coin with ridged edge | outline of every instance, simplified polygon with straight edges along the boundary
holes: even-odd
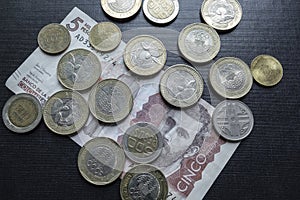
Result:
[[[101,0],[101,6],[105,13],[114,18],[119,19],[125,19],[131,17],[137,13],[140,9],[142,4],[142,0]]]
[[[187,65],[182,64],[178,64],[170,67],[165,71],[161,78],[160,83],[160,92],[164,99],[169,103],[174,106],[183,108],[191,106],[198,102],[201,97],[203,92],[204,86],[203,80],[200,74],[193,68]]]
[[[44,107],[43,116],[44,121],[48,128],[55,133],[62,135],[67,135],[72,134],[80,130],[85,124],[88,118],[89,114],[89,110],[87,102],[85,100],[78,92],[69,90],[62,90],[54,94],[49,98]]]
[[[123,82],[119,80],[115,79],[106,79],[101,81],[94,85],[89,96],[89,107],[91,112],[94,116],[96,118],[102,122],[109,123],[115,123],[120,121],[126,118],[130,113],[133,106],[133,97],[130,88]]]
[[[253,128],[254,124],[254,118],[252,112],[248,106],[242,102],[237,100],[225,100],[217,105],[213,113],[212,119],[214,128],[218,134],[219,134],[224,138],[231,141],[239,141],[247,137],[251,132]]]
[[[38,35],[38,44],[41,49],[45,52],[51,54],[57,54],[62,52],[66,50],[69,46],[71,42],[71,37],[68,30],[62,25],[54,23],[45,26],[41,29]]]
[[[40,123],[42,116],[42,109],[40,104],[38,100],[33,96],[29,94],[25,93],[21,93],[21,94],[14,95],[7,100],[2,111],[2,116],[4,123],[5,124],[7,128],[16,133],[24,133],[28,132],[32,130]]]
[[[103,137],[99,137],[91,140],[86,143],[81,149],[78,155],[78,167],[80,172],[84,179],[91,183],[95,185],[106,185],[113,182],[119,177],[123,170],[125,163],[125,156],[124,152],[120,146],[113,140],[109,138]]]
[[[62,57],[59,61],[57,68],[57,76],[60,83],[65,87],[72,90],[84,90],[89,88],[96,83],[100,76],[102,71],[101,64],[99,60],[95,54],[88,50],[84,49],[75,49],[68,52],[64,55]]]
[[[138,199],[165,200],[168,194],[168,185],[167,181],[165,177],[161,171],[155,167],[150,165],[143,164],[135,167],[131,169],[126,173],[121,182],[120,188],[120,192],[122,200],[134,200]]]

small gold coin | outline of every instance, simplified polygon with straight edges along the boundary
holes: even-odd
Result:
[[[95,25],[91,30],[89,35],[89,39],[90,43],[95,49],[99,51],[106,52],[111,51],[118,47],[120,43],[122,38],[122,34],[121,31],[117,25],[113,23],[109,22],[103,22]]]
[[[280,62],[275,58],[269,55],[259,55],[252,61],[251,65],[251,69],[252,75],[256,81],[260,84],[264,86],[273,86],[279,83],[283,76],[283,68]]]
[[[137,13],[141,7],[142,3],[142,0],[101,0],[101,6],[105,13],[114,18],[121,19],[123,19],[131,17]]]

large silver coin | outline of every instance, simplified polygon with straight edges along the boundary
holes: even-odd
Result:
[[[200,74],[193,68],[187,65],[180,64],[169,67],[162,76],[160,82],[160,90],[161,94],[166,101],[172,105],[178,107],[182,108],[191,106],[198,102],[201,97],[203,92],[204,86],[203,80]]]
[[[62,52],[67,49],[70,44],[71,40],[71,37],[68,30],[62,25],[53,23],[45,26],[41,29],[38,35],[38,43],[40,48],[45,52],[51,54],[57,54]]]
[[[124,61],[127,67],[134,73],[143,76],[147,76],[155,74],[159,72],[164,66],[166,62],[167,58],[167,52],[165,47],[162,42],[158,39],[152,36],[148,35],[139,35],[130,40],[127,44],[124,53]]]
[[[123,146],[126,156],[133,161],[137,163],[149,163],[155,160],[160,154],[162,150],[163,144],[163,139],[161,134],[159,130],[154,126],[148,123],[142,122],[141,122],[131,126],[131,127],[127,129],[123,137]]]
[[[216,29],[221,30],[228,30],[233,28],[238,25],[238,24],[241,20],[242,16],[242,8],[238,0],[204,0],[202,4],[201,11],[202,16],[205,22],[209,25]]]
[[[239,141],[247,137],[251,132],[253,128],[254,124],[254,120],[253,115],[250,109],[247,105],[240,101],[236,100],[225,100],[218,104],[214,111],[212,118],[213,120],[213,124],[214,128],[217,132],[219,134],[226,139],[232,141]]]
[[[122,200],[166,200],[168,193],[168,186],[167,181],[165,177],[162,172],[153,166],[142,164],[144,165],[139,165],[133,168],[126,173],[121,182],[120,191],[121,196]]]
[[[113,123],[118,122],[126,118],[130,112],[133,106],[133,97],[130,88],[123,82],[116,79],[107,79],[99,82],[93,87],[89,97],[89,107],[92,114],[99,120],[106,123]]]
[[[103,22],[95,25],[91,30],[89,35],[89,39],[90,43],[95,49],[99,51],[106,52],[111,51],[118,47],[120,43],[122,38],[122,34],[120,29],[116,24],[109,22]]]
[[[29,94],[24,93],[22,94],[18,94],[13,96],[9,98],[7,102],[6,102],[2,111],[2,116],[4,123],[8,129],[9,129],[14,132],[19,133],[24,133],[28,132],[32,130],[40,123],[42,116],[42,109],[40,104],[38,100],[33,96]]]
[[[67,135],[72,134],[80,130],[85,124],[88,118],[89,114],[89,109],[87,104],[85,100],[78,92],[69,90],[63,90],[54,94],[50,97],[46,103],[44,108],[43,115],[44,121],[48,128],[55,133],[62,135]]]
[[[105,13],[114,18],[121,19],[123,19],[131,17],[137,13],[141,7],[142,3],[142,0],[101,0],[101,6]]]
[[[87,181],[93,184],[98,185],[105,185],[110,183],[114,181],[119,177],[123,170],[125,163],[125,157],[124,152],[120,146],[116,142],[109,138],[101,137],[93,139],[86,143],[81,149],[78,155],[78,167],[81,174]]]
[[[65,54],[60,60],[57,67],[57,74],[59,82],[65,87],[69,89],[76,90],[84,90],[89,88],[96,83],[99,78],[101,74],[102,69],[101,68],[101,64],[96,55],[90,51],[85,49],[74,49]]]
[[[178,45],[180,52],[183,56],[183,57],[192,62],[199,63],[204,63],[209,61],[213,59],[218,53],[221,45],[220,38],[217,32],[211,27],[205,24],[201,23],[195,23],[187,26],[182,30],[179,36],[178,41]]]
[[[226,98],[235,99],[241,98],[249,92],[252,86],[253,82],[252,75],[250,69],[247,64],[240,59],[232,57],[225,57],[216,61],[211,67],[209,77],[210,83],[214,90],[220,95]]]
[[[146,17],[151,21],[155,23],[162,24],[168,23],[175,19],[179,12],[179,4],[178,0],[144,0],[143,5],[143,11]]]

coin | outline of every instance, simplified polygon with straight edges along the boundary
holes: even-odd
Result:
[[[181,31],[178,40],[178,44],[179,50],[183,57],[190,61],[197,63],[204,63],[209,61],[213,59],[218,53],[221,45],[220,38],[217,32],[211,27],[205,24],[201,23],[195,23],[187,26]]]
[[[89,88],[96,83],[99,78],[101,74],[101,64],[96,55],[90,51],[85,49],[75,49],[66,53],[60,60],[57,67],[57,74],[59,82],[65,87],[69,89],[76,90],[84,90]]]
[[[131,17],[137,13],[141,7],[142,3],[142,0],[101,0],[101,6],[105,13],[114,18],[121,19],[123,19]]]
[[[205,22],[209,25],[216,29],[221,30],[229,30],[237,26],[240,21],[241,21],[242,15],[242,8],[238,0],[204,0],[202,4],[201,11],[202,16]]]
[[[120,43],[122,38],[122,34],[120,29],[116,24],[109,22],[103,22],[95,25],[91,30],[89,35],[89,39],[90,43],[95,49],[99,51],[106,52],[111,51],[118,47]]]
[[[99,82],[93,87],[89,97],[89,107],[92,114],[99,120],[106,123],[113,123],[118,122],[126,118],[130,112],[133,106],[133,97],[130,88],[123,82],[116,79],[107,79]]]
[[[78,92],[69,90],[63,90],[54,94],[50,97],[46,103],[44,108],[43,115],[44,121],[48,128],[55,133],[62,135],[67,135],[72,134],[76,132],[82,128],[85,124],[87,120],[89,115],[89,111],[88,106],[85,100]]]
[[[167,181],[165,177],[162,172],[155,167],[150,165],[142,164],[144,165],[139,165],[129,170],[125,175],[121,181],[120,192],[122,200],[135,200],[139,199],[160,200],[164,200],[167,198],[168,190],[168,186]]]
[[[98,185],[105,185],[113,182],[119,177],[123,170],[125,163],[125,157],[124,152],[121,148],[116,142],[109,138],[102,137],[98,137],[91,140],[84,145],[81,149],[78,155],[78,167],[81,174],[87,181],[93,184]]]
[[[179,12],[179,4],[178,0],[144,0],[143,5],[143,11],[146,17],[150,20],[155,23],[162,24],[168,23],[175,19]]]
[[[251,66],[251,71],[253,76],[256,81],[262,85],[267,86],[273,86],[279,83],[283,76],[283,69],[281,63],[275,58],[269,55],[259,55],[252,61]]]
[[[70,37],[69,31],[62,25],[53,23],[45,26],[41,29],[38,35],[38,44],[41,49],[45,52],[51,54],[57,54],[62,52],[67,49],[70,44],[71,40],[71,35]]]
[[[28,132],[32,130],[40,123],[42,116],[42,110],[41,106],[39,102],[35,97],[31,95],[26,93],[24,93],[20,94],[14,95],[7,100],[2,111],[2,118],[7,128],[12,131],[18,133],[24,133]]]
[[[253,83],[253,79],[249,68],[247,64],[238,58],[230,57],[225,57],[216,61],[211,67],[209,77],[210,83],[214,90],[220,95],[226,98],[235,99],[240,98],[244,96],[249,92],[251,88]]]
[[[247,105],[240,101],[236,100],[225,100],[218,104],[213,113],[212,119],[214,128],[217,132],[219,134],[226,139],[232,141],[239,141],[247,137],[251,132],[253,128],[254,124],[254,118],[252,113],[250,109]]]
[[[148,35],[140,35],[131,39],[127,44],[125,48],[124,55],[124,61],[127,67],[134,73],[138,75],[145,76],[153,75],[159,72],[164,66],[166,62],[167,56],[166,48],[160,40],[152,36]]]
[[[180,64],[169,67],[162,76],[160,82],[160,91],[164,99],[169,103],[174,106],[183,108],[191,106],[198,102],[203,92],[204,86],[203,80],[200,74],[193,68],[187,65]]]
[[[149,163],[155,160],[160,154],[162,150],[163,144],[163,139],[161,134],[159,130],[154,126],[148,123],[142,122],[135,124],[128,128],[125,133],[123,137],[123,146],[126,156],[133,161],[137,163]]]

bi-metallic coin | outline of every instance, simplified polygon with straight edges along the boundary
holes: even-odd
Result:
[[[105,13],[114,18],[121,19],[123,19],[131,17],[137,13],[141,7],[142,3],[142,0],[101,0],[101,6]]]

